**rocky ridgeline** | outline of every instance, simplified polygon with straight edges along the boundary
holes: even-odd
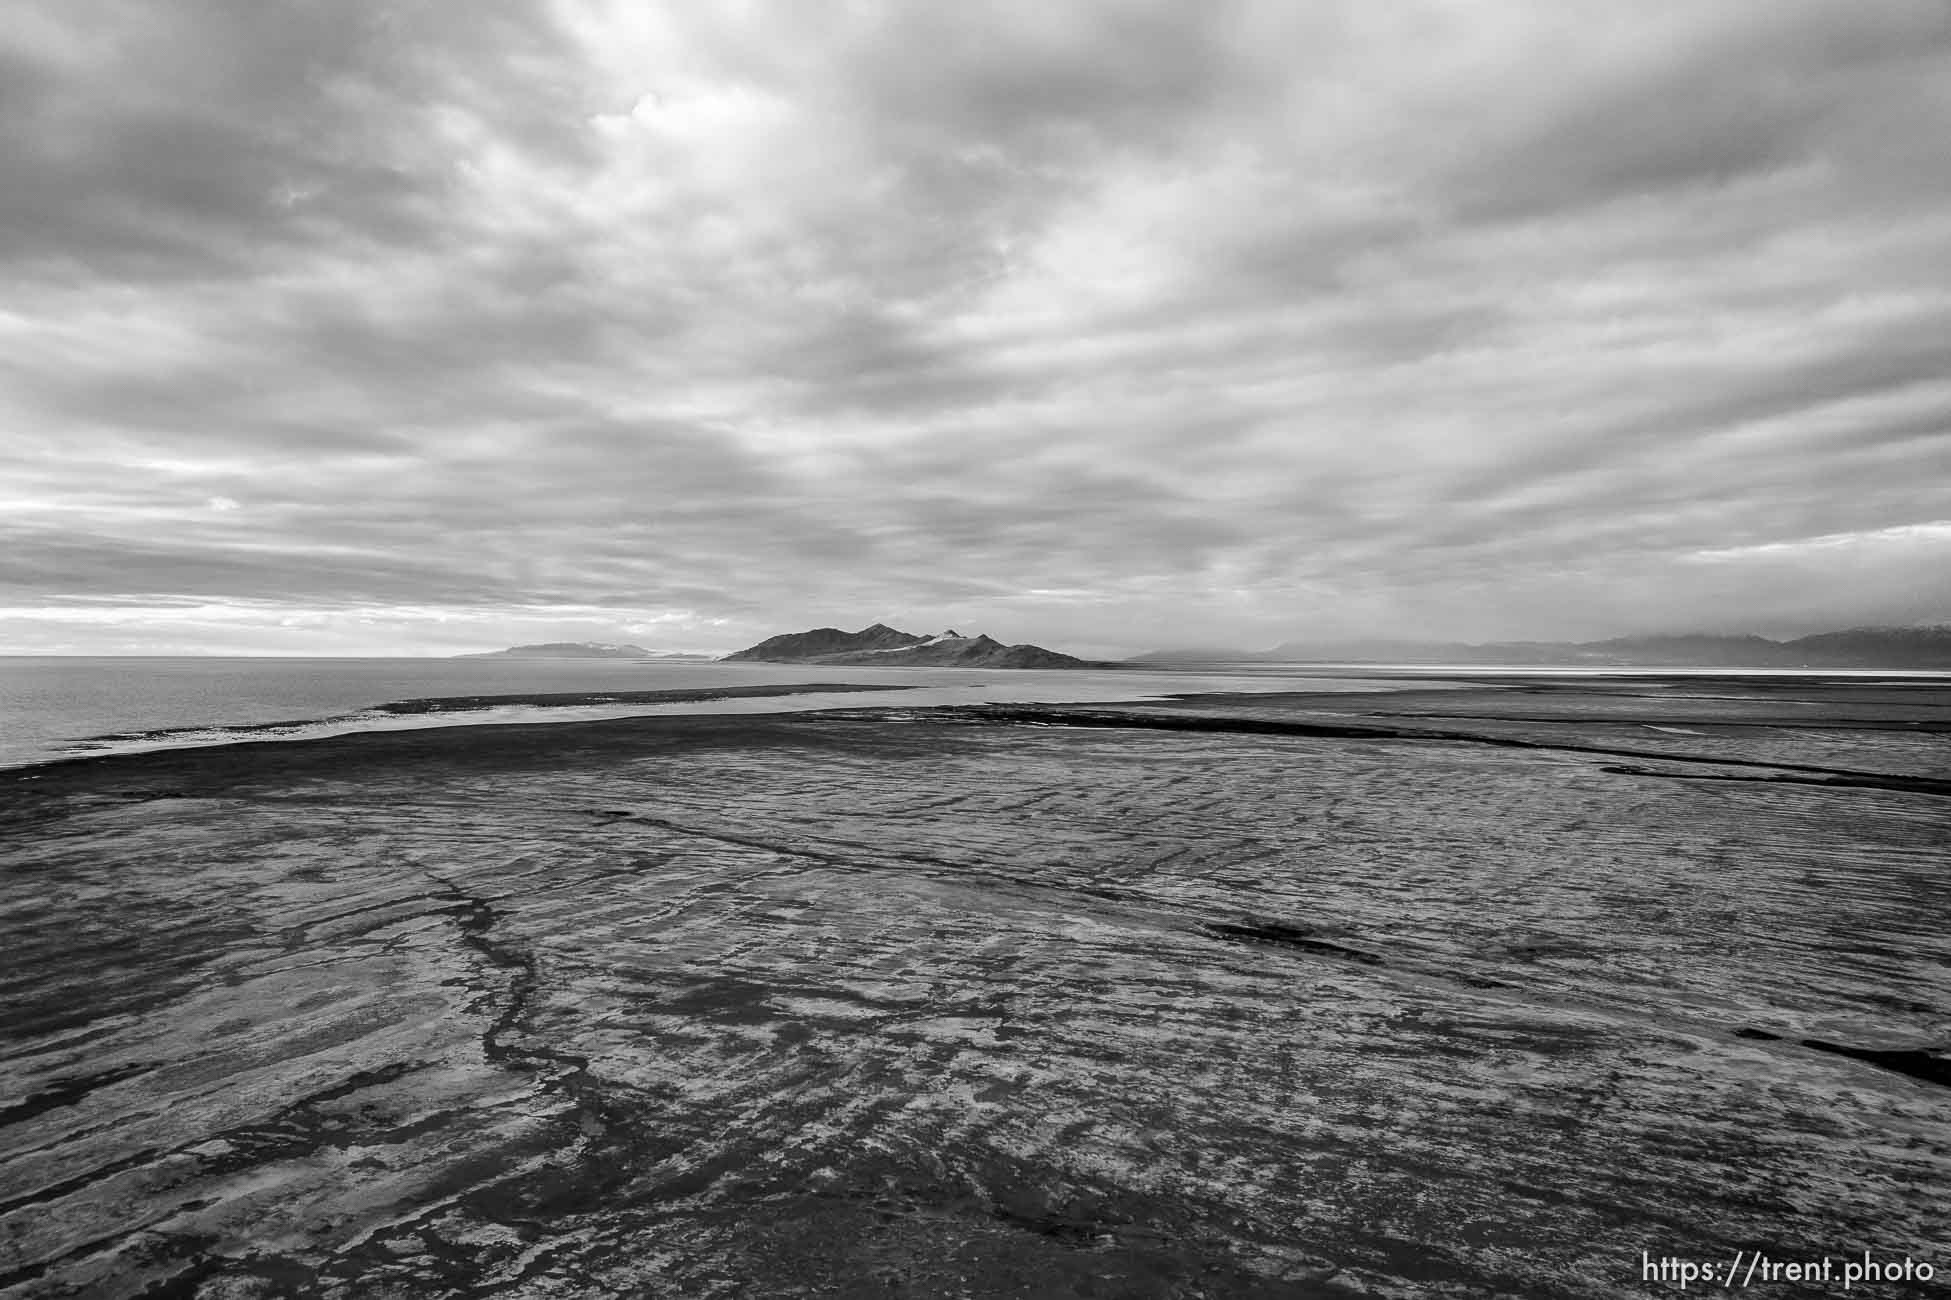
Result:
[[[771,637],[751,647],[726,656],[725,660],[836,665],[958,667],[1017,669],[1065,669],[1097,666],[1084,660],[1029,644],[1005,645],[986,635],[965,636],[951,629],[935,636],[911,634],[877,623],[855,633],[829,627]]]

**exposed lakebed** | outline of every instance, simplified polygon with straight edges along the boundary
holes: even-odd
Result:
[[[1618,681],[1365,695],[1275,694],[1155,702],[900,709],[863,694],[853,709],[779,717],[675,717],[390,733],[100,759],[0,775],[6,1110],[0,1112],[0,1288],[11,1294],[409,1295],[1639,1295],[1641,1255],[1942,1254],[1951,1204],[1951,964],[1946,691],[1921,685]]]

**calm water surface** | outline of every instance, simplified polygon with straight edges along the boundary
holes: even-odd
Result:
[[[0,656],[0,768],[86,754],[337,735],[355,731],[601,718],[666,713],[793,712],[811,709],[943,705],[989,702],[1114,702],[1200,692],[1377,691],[1456,685],[1459,677],[1611,676],[1621,670],[1308,664],[1220,663],[1110,670],[1014,671],[955,669],[896,669],[691,661],[378,658],[112,657]],[[901,692],[814,692],[785,696],[662,704],[525,705],[515,701],[461,712],[401,716],[374,711],[388,703],[428,698],[683,690],[801,683],[851,683],[903,686]],[[1799,676],[1810,674],[1736,669],[1647,670],[1633,673]],[[1824,677],[1943,677],[1939,674],[1835,672]]]
[[[1226,690],[1267,691],[1295,689],[1286,675],[1154,671],[1009,671],[949,669],[887,669],[688,661],[159,657],[0,657],[0,768],[83,754],[343,734],[350,731],[609,717],[667,712],[773,712],[870,705],[1133,700],[1178,692]],[[826,693],[668,705],[502,706],[457,713],[403,716],[365,713],[383,704],[409,699],[581,692],[676,690],[809,682],[895,684],[910,688],[900,693]],[[1382,689],[1377,682],[1314,677],[1307,689]],[[293,724],[272,732],[234,730],[272,723]]]

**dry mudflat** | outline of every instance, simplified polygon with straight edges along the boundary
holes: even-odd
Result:
[[[901,709],[448,729],[85,760],[0,777],[0,1296],[1629,1296],[1670,1289],[1642,1281],[1643,1256],[1913,1257],[1951,1277],[1951,689],[1920,684],[1624,678],[1353,696],[1207,697],[1141,705]]]

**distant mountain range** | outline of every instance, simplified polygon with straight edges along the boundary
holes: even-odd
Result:
[[[771,637],[751,647],[725,656],[725,660],[834,665],[1002,668],[1009,669],[1066,669],[1098,666],[1083,660],[1029,644],[1004,645],[985,635],[965,636],[951,629],[934,636],[911,634],[877,623],[854,633],[828,627]]]
[[[1515,642],[1471,643],[1368,640],[1325,642],[1289,642],[1264,651],[1211,648],[1165,650],[1137,656],[1127,663],[1169,663],[1241,661],[1533,666],[1926,669],[1951,670],[1951,626],[1858,628],[1779,641],[1752,635],[1678,635],[1631,637],[1589,642]]]
[[[636,645],[587,642],[557,642],[522,645],[491,652],[465,654],[454,657],[475,659],[488,658],[547,659],[704,659],[710,656],[668,652],[655,652]]]

